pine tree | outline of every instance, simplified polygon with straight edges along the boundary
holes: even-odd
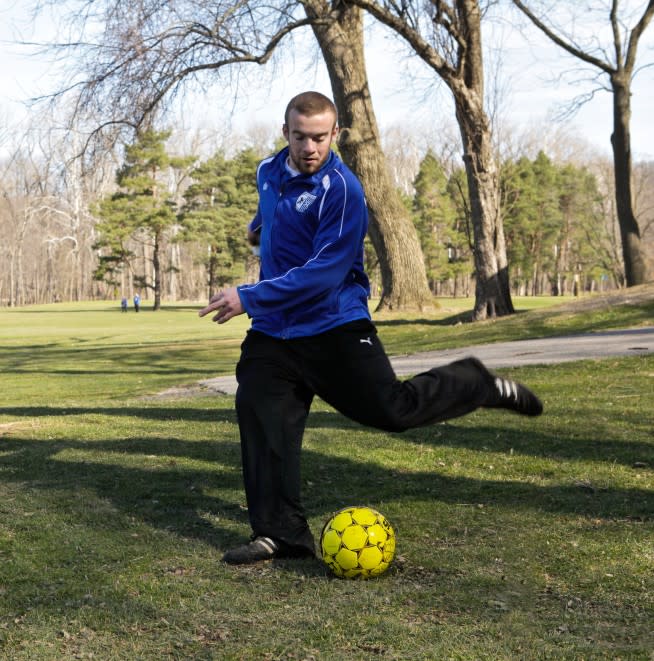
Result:
[[[414,222],[417,229],[424,257],[427,276],[433,293],[439,294],[439,284],[445,281],[453,282],[455,292],[458,278],[461,274],[472,269],[471,256],[468,246],[468,239],[464,231],[465,223],[461,222],[460,211],[457,207],[449,180],[442,165],[430,150],[423,159],[414,183],[415,194],[412,207]]]
[[[175,205],[169,191],[165,177],[171,168],[188,166],[194,157],[174,158],[166,153],[165,143],[171,132],[148,129],[137,136],[136,142],[125,147],[125,161],[115,177],[120,190],[99,204],[97,211],[101,219],[97,226],[101,237],[96,246],[103,250],[94,278],[115,283],[117,274],[124,268],[131,268],[134,272],[134,281],[137,286],[151,289],[154,294],[153,310],[160,310],[163,272],[162,256],[167,234],[176,223]],[[143,260],[139,260],[133,246],[140,246]],[[143,271],[138,273],[137,266],[139,262]],[[150,264],[152,276],[147,273]]]
[[[559,189],[558,170],[543,152],[539,153],[534,161],[524,157],[511,164],[505,164],[502,174],[503,207],[509,263],[513,271],[513,284],[526,282],[529,293],[534,295],[541,293],[542,277],[555,271],[553,246],[562,222],[559,201]]]
[[[256,213],[258,199],[255,176],[256,168],[259,157],[252,149],[245,149],[229,160],[220,152],[199,165],[191,173],[193,182],[185,192],[185,207],[180,217],[183,229],[181,236],[182,240],[200,242],[207,246],[206,257],[202,260],[207,272],[207,281],[210,297],[222,286],[243,278],[250,251],[246,239],[246,226]]]

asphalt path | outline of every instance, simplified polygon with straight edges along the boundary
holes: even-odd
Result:
[[[408,376],[469,356],[475,356],[481,360],[490,368],[513,367],[526,365],[549,364],[591,359],[598,359],[614,356],[627,356],[648,354],[654,350],[654,326],[633,329],[611,330],[594,333],[579,334],[539,339],[533,339],[505,342],[426,352],[402,356],[392,356],[390,360],[398,376]],[[234,376],[222,376],[201,381],[199,385],[210,391],[227,394],[236,394],[236,381]]]

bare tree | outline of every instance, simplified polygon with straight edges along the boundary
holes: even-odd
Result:
[[[0,274],[0,300],[9,305],[20,305],[61,300],[81,300],[91,296],[91,276],[93,264],[94,221],[89,212],[89,206],[106,184],[107,162],[111,154],[105,152],[104,163],[96,162],[92,165],[72,156],[76,153],[75,134],[71,132],[57,136],[51,128],[51,118],[40,116],[30,119],[28,130],[24,134],[17,133],[14,139],[16,143],[0,170],[0,240],[4,268]]]
[[[483,10],[479,0],[453,0],[449,2],[431,0],[427,3],[409,0],[398,3],[393,0],[348,0],[353,4],[360,6],[399,35],[410,47],[439,77],[448,87],[453,96],[456,116],[463,144],[463,155],[469,190],[471,217],[474,236],[474,258],[476,277],[476,297],[473,316],[477,320],[514,313],[510,294],[506,246],[499,202],[498,170],[493,148],[491,122],[485,107],[484,94],[484,75],[481,26]]]
[[[405,310],[433,307],[433,300],[428,284],[422,251],[415,227],[397,189],[392,182],[382,147],[370,93],[365,65],[362,11],[357,7],[344,5],[332,10],[332,5],[324,0],[301,0],[307,15],[314,20],[312,27],[328,70],[341,127],[339,146],[345,162],[357,173],[363,185],[371,215],[370,236],[379,260],[382,283],[382,295],[378,309]]]
[[[360,11],[353,8],[335,9],[323,0],[282,0],[269,4],[252,0],[176,0],[164,3],[157,0],[103,0],[79,0],[71,17],[71,31],[82,35],[54,47],[77,63],[72,85],[55,96],[73,96],[75,104],[74,118],[91,122],[89,139],[127,126],[134,130],[152,121],[152,113],[165,111],[177,97],[194,86],[201,89],[225,79],[232,81],[248,74],[243,64],[266,64],[283,51],[278,46],[296,30],[311,25],[325,56],[345,138],[342,144],[344,159],[362,179],[371,209],[371,235],[382,267],[383,289],[381,307],[398,309],[423,308],[433,304],[426,278],[417,234],[387,172],[367,85]],[[41,0],[41,6],[54,0]]]
[[[574,57],[599,70],[600,74],[608,78],[610,90],[613,96],[613,132],[611,136],[614,168],[616,207],[620,229],[626,286],[632,286],[646,282],[648,277],[646,260],[641,245],[641,233],[634,209],[632,186],[632,164],[630,126],[631,112],[631,83],[637,72],[636,59],[639,42],[654,15],[654,0],[649,0],[631,29],[626,24],[628,19],[622,15],[620,0],[612,0],[606,6],[606,15],[612,39],[612,44],[602,44],[596,29],[582,45],[581,37],[575,33],[575,26],[584,24],[584,17],[590,16],[589,7],[583,3],[569,3],[579,13],[580,21],[566,21],[566,28],[554,23],[549,3],[525,2],[512,0],[514,5],[544,34],[555,44]],[[588,98],[592,98],[597,89],[589,93]]]
[[[654,264],[654,228],[654,162],[650,161],[637,164],[634,169],[634,200],[636,212],[639,219],[639,224],[646,247],[646,252],[649,248],[650,261]]]

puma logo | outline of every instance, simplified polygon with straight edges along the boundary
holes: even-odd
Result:
[[[364,339],[360,339],[360,343],[365,343],[370,345],[371,346],[373,345],[372,341],[370,337]]]

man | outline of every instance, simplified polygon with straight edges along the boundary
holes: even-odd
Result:
[[[397,380],[368,312],[369,283],[363,269],[363,242],[367,229],[367,212],[363,190],[358,180],[330,148],[338,133],[336,109],[328,98],[316,92],[304,92],[289,101],[282,130],[289,146],[259,165],[257,175],[260,206],[248,229],[249,242],[260,247],[260,282],[225,289],[214,296],[199,316],[215,313],[212,319],[220,324],[245,311],[253,319],[236,370],[238,384],[236,407],[240,432],[244,482],[253,537],[249,543],[226,552],[223,560],[236,565],[276,558],[314,555],[314,540],[303,512],[300,496],[300,454],[305,423],[315,394],[345,415],[365,425],[396,432],[462,415],[481,407],[505,408],[526,415],[540,415],[543,406],[536,396],[521,384],[494,376],[474,357],[425,372],[405,381]]]

